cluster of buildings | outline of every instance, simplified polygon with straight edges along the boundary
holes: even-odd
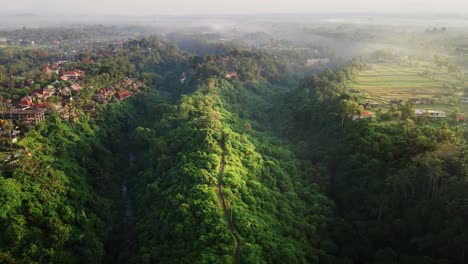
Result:
[[[64,81],[69,80],[78,80],[78,79],[86,74],[86,72],[82,70],[69,70],[61,72],[61,71],[65,69],[68,62],[69,61],[57,61],[48,66],[43,67],[42,72],[48,74],[54,74],[59,75],[60,73],[60,80]]]
[[[35,125],[45,120],[45,112],[49,109],[53,109],[64,119],[68,119],[70,115],[68,106],[73,102],[73,96],[79,95],[83,88],[78,80],[80,76],[84,75],[83,71],[77,70],[80,74],[72,78],[71,86],[63,87],[62,81],[55,81],[43,88],[32,90],[31,94],[22,97],[16,105],[12,104],[11,100],[6,101],[7,110],[0,112],[0,119],[7,119],[15,121],[19,121],[28,125]],[[42,69],[43,73],[50,74],[58,74],[60,70],[64,69],[67,61],[58,61],[50,65],[46,66]],[[25,81],[29,85],[33,86],[35,80],[29,79]],[[65,78],[67,72],[63,72],[59,79],[64,80],[69,80]]]
[[[62,119],[68,120],[73,112],[71,111],[73,107],[74,97],[81,101],[80,95],[83,90],[81,78],[86,73],[80,70],[68,71],[63,71],[66,65],[67,61],[57,61],[51,65],[47,65],[42,69],[43,73],[50,74],[60,74],[60,79],[40,89],[33,90],[30,94],[23,97],[16,104],[10,99],[4,99],[3,102],[6,110],[0,112],[0,135],[5,139],[11,139],[12,144],[16,142],[19,132],[15,129],[8,131],[2,130],[6,120],[10,120],[18,125],[18,121],[31,127],[45,121],[45,113],[50,110],[57,112]],[[113,86],[100,89],[93,97],[94,101],[86,102],[83,107],[83,111],[93,117],[95,117],[95,103],[105,103],[115,96],[119,100],[123,101],[135,94],[144,83],[135,78],[124,77],[118,81]],[[27,79],[26,82],[34,86],[34,80]],[[64,84],[69,84],[65,88]]]
[[[43,67],[42,72],[48,74],[54,74],[58,75],[60,70],[65,68],[66,64],[68,61],[63,60],[61,61],[57,61],[51,64],[52,65],[47,65]]]
[[[135,78],[124,77],[112,86],[101,89],[92,97],[96,102],[101,103],[107,102],[115,96],[118,99],[122,101],[132,96],[136,92],[143,86],[143,82],[142,82]]]
[[[414,112],[417,118],[418,117],[423,118],[438,119],[442,119],[447,117],[447,115],[445,111],[437,110],[415,109]],[[364,110],[360,113],[355,112],[355,113],[356,114],[348,116],[354,121],[356,121],[362,119],[366,119],[373,118],[373,114],[368,110]],[[455,117],[455,121],[459,123],[464,123],[465,119],[464,115],[458,114]]]
[[[54,109],[58,113],[61,118],[65,119],[69,119],[70,115],[68,106],[72,103],[73,99],[71,95],[67,95],[61,94],[59,91],[54,93],[34,92],[32,96],[30,95],[24,96],[20,101],[15,107],[5,111],[0,112],[0,118],[23,122],[24,123],[30,125],[36,125],[41,122],[45,121],[45,113],[50,109]],[[46,101],[47,98],[51,97],[52,95],[56,98],[60,98],[59,101],[53,102]]]
[[[418,108],[414,110],[415,116],[417,117],[435,119],[442,119],[447,117],[447,112],[440,110],[435,110]],[[388,104],[384,104],[369,100],[367,100],[360,103],[361,106],[365,109],[375,109],[385,107],[389,108],[401,106],[405,104],[405,101],[401,100],[390,100]],[[432,98],[412,98],[407,100],[411,102],[416,105],[430,105],[435,103]],[[456,122],[462,123],[466,122],[465,121],[464,115],[458,114],[455,118]],[[468,103],[468,96],[463,96],[460,102],[463,103]],[[352,120],[357,120],[363,118],[369,118],[367,117],[362,117],[359,115],[354,115]]]
[[[67,61],[57,61],[49,65],[45,66],[42,70],[43,73],[50,74],[60,74],[60,81],[58,80],[42,88],[33,90],[30,95],[27,95],[20,99],[19,103],[16,106],[10,105],[10,110],[2,112],[3,116],[8,118],[13,113],[17,118],[12,120],[21,121],[29,125],[34,125],[45,120],[44,113],[49,109],[53,109],[64,119],[68,119],[70,115],[68,106],[73,103],[73,96],[78,96],[83,89],[79,80],[86,72],[79,70],[61,72],[66,67]],[[63,81],[67,80],[71,81],[64,83],[72,84],[63,88]],[[35,118],[25,118],[29,114],[34,113]],[[25,80],[32,85],[35,80]]]

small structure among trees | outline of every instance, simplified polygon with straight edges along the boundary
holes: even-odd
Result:
[[[227,71],[225,75],[226,80],[227,79],[231,79],[239,77],[238,76],[237,72],[235,71]]]

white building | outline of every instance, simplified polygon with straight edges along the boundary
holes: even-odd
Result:
[[[436,110],[435,110],[416,109],[415,110],[415,114],[418,116],[422,117],[439,118],[444,118],[446,117],[446,113],[444,111]]]

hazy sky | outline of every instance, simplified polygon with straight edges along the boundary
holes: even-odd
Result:
[[[417,12],[426,13],[430,12],[445,13],[468,13],[468,0],[323,0],[319,1],[315,0],[77,0],[73,1],[51,0],[0,0],[0,13],[13,13],[32,12],[40,14],[89,14],[94,15],[98,14],[135,15],[170,14],[205,14],[262,13],[300,13],[363,12]]]

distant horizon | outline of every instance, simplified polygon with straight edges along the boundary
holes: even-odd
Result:
[[[77,6],[57,5],[56,0],[15,0],[2,7],[1,14],[33,14],[49,16],[64,15],[119,16],[181,16],[204,15],[250,15],[273,14],[392,14],[419,14],[423,15],[438,14],[452,15],[468,14],[468,1],[456,0],[446,0],[442,2],[434,0],[395,0],[391,1],[385,0],[329,0],[325,1],[305,0],[238,0],[234,2],[227,0],[206,0],[202,1],[192,0],[174,0],[170,1],[156,0],[134,0],[130,1],[118,0],[81,0]]]
[[[284,16],[301,15],[305,16],[310,15],[330,16],[334,15],[353,16],[357,17],[362,16],[379,16],[394,17],[399,16],[404,17],[417,15],[419,17],[446,17],[451,16],[464,17],[468,18],[468,12],[417,12],[413,11],[403,12],[390,11],[384,12],[365,12],[343,11],[304,12],[265,12],[259,13],[249,12],[241,13],[243,12],[221,13],[173,13],[169,14],[165,13],[143,14],[126,14],[114,13],[116,14],[108,13],[98,14],[74,13],[63,13],[59,12],[57,13],[43,14],[31,12],[4,12],[0,11],[0,16],[5,17],[19,17],[24,16],[47,17],[55,16],[72,17],[85,15],[88,17],[142,17],[140,18],[149,17],[199,17],[203,16],[216,17],[245,16],[265,16],[280,15]]]

